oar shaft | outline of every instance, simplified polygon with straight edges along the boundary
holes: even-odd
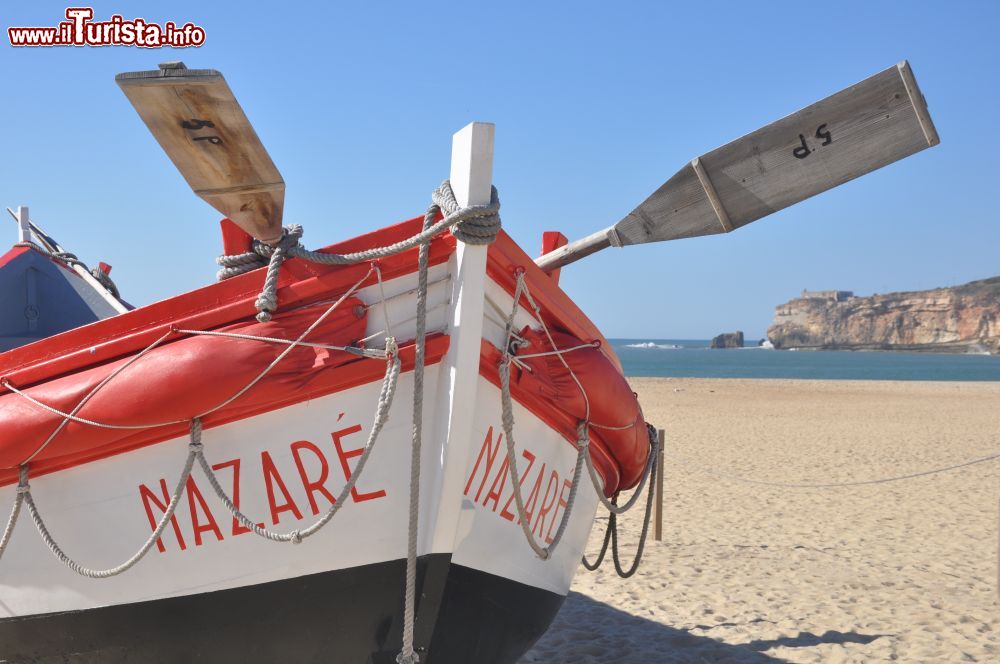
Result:
[[[535,261],[538,266],[547,273],[590,255],[612,245],[608,234],[615,228],[609,227],[566,245],[540,257]]]

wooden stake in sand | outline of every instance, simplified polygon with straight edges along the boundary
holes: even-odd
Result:
[[[655,501],[654,506],[655,514],[654,541],[662,541],[663,511],[663,483],[664,461],[665,429],[658,429],[658,436],[659,441],[656,474]],[[998,575],[1000,575],[1000,567],[998,567]]]

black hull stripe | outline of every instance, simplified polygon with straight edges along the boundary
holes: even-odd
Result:
[[[133,663],[236,662],[240,664],[301,662],[393,664],[400,645],[405,560],[398,560],[232,589],[95,609],[0,620],[0,662],[96,664]],[[418,569],[418,621],[416,633],[422,664],[514,662],[545,632],[566,597],[450,562],[449,554],[421,556]]]

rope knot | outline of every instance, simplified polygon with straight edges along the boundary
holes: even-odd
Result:
[[[398,345],[395,337],[387,336],[385,343],[385,352],[388,359],[395,358],[398,354]]]
[[[442,212],[447,222],[452,223],[451,232],[455,238],[467,244],[484,245],[494,242],[501,228],[501,222],[499,214],[500,204],[497,189],[491,186],[491,202],[486,205],[474,205],[461,208],[456,199],[449,180],[445,180],[432,194],[432,201]]]
[[[289,533],[290,537],[291,544],[299,544],[303,541],[299,530],[294,530]]]
[[[259,313],[256,317],[259,322],[264,323],[271,321],[273,312],[277,310],[277,286],[281,266],[290,252],[301,246],[299,241],[303,234],[302,226],[293,224],[284,228],[281,239],[273,246],[258,242],[255,246],[256,251],[262,255],[269,255],[268,268],[263,288],[255,303],[255,307]]]
[[[577,424],[578,443],[577,447],[582,450],[587,449],[590,443],[589,432],[589,424],[586,420],[582,420]]]
[[[202,424],[199,417],[195,417],[191,419],[190,430],[190,434],[189,451],[195,454],[200,454],[203,449],[203,445],[201,441],[202,429]]]
[[[22,465],[19,469],[19,482],[15,492],[20,495],[26,494],[30,492],[30,485],[28,481],[28,470],[26,465]]]

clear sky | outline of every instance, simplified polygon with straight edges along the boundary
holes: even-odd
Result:
[[[504,228],[534,256],[544,230],[559,230],[574,239],[618,221],[688,160],[903,60],[909,58],[941,137],[941,145],[726,235],[604,251],[562,271],[563,286],[610,337],[701,338],[740,328],[752,339],[763,335],[776,306],[805,289],[848,289],[863,294],[949,285],[1000,274],[1000,226],[997,209],[1000,96],[1000,2],[574,2],[556,3],[284,2],[119,2],[94,3],[97,20],[117,13],[154,22],[196,23],[206,29],[206,45],[191,49],[85,48],[14,48],[0,45],[2,157],[0,161],[0,206],[26,204],[45,229],[91,264],[106,260],[126,299],[142,305],[212,281],[220,242],[215,211],[191,193],[113,82],[114,74],[181,58],[192,68],[217,68],[225,75],[287,182],[285,220],[304,225],[306,246],[320,246],[423,213],[431,190],[448,174],[451,134],[473,119],[497,123],[494,181],[500,190]],[[64,2],[6,2],[2,25],[50,26],[63,19]],[[11,242],[16,227],[0,224]]]

